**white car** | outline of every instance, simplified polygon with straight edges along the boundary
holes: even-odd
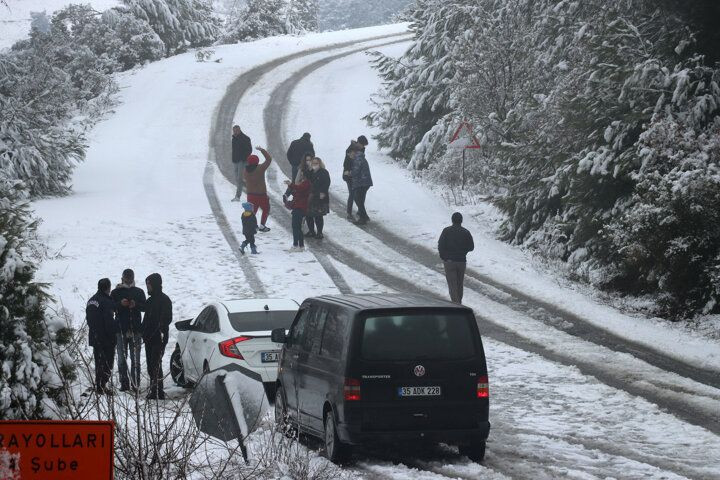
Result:
[[[278,356],[282,345],[274,343],[270,340],[271,331],[276,328],[289,329],[297,313],[299,306],[296,301],[283,299],[249,299],[210,303],[205,306],[198,316],[194,319],[175,322],[175,328],[179,331],[176,346],[171,358],[170,366],[171,376],[177,385],[187,387],[197,382],[204,374],[229,365],[250,377],[262,382],[269,399],[274,400],[278,363]]]

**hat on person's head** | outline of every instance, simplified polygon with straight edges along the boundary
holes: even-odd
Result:
[[[134,272],[132,269],[128,268],[122,272],[122,278],[125,279],[130,280],[134,280]]]
[[[463,220],[463,217],[461,213],[459,212],[455,212],[454,214],[453,212],[451,219],[453,224],[461,224]]]
[[[364,146],[366,146],[368,145],[368,141],[367,139],[364,135],[360,135],[357,140],[358,143]]]
[[[247,165],[253,166],[259,164],[259,158],[257,155],[251,154],[253,155],[249,155],[247,159]]]
[[[311,138],[311,134],[307,132],[305,132],[304,134],[303,132],[302,138],[308,140]]]
[[[243,202],[242,205],[243,209],[248,212],[253,211],[254,206],[253,204],[248,202]]]

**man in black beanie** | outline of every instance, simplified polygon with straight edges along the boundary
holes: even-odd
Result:
[[[463,217],[461,213],[455,212],[451,217],[452,225],[444,229],[439,239],[438,245],[438,249],[440,257],[443,261],[450,297],[452,302],[462,304],[464,278],[466,267],[466,257],[467,253],[474,250],[474,243],[473,238],[469,231],[462,226]]]
[[[163,293],[162,284],[162,277],[156,272],[146,278],[146,285],[149,298],[145,304],[145,313],[141,327],[142,335],[145,345],[147,368],[150,379],[149,392],[146,399],[165,399],[163,384],[162,360],[165,348],[168,342],[169,326],[172,322],[172,303],[169,297]]]
[[[110,279],[104,278],[98,281],[98,290],[86,304],[86,319],[89,329],[89,344],[93,349],[95,368],[95,389],[98,394],[112,394],[107,385],[111,377],[114,361],[114,353],[116,341],[116,325],[114,317],[115,304],[110,295],[111,289]]]

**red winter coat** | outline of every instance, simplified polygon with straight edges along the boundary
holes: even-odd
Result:
[[[294,183],[288,186],[293,195],[293,207],[302,210],[303,212],[307,212],[310,191],[311,187],[311,183],[305,179],[299,184]]]

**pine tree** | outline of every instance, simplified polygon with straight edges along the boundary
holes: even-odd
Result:
[[[240,42],[280,35],[288,33],[287,12],[288,5],[286,0],[248,0],[247,5],[239,10],[226,21],[226,32],[223,39],[226,42]]]
[[[318,30],[318,0],[288,0],[286,18],[286,31],[293,34],[314,31]]]
[[[167,56],[183,52],[190,48],[209,46],[219,37],[221,22],[214,13],[211,2],[207,0],[123,0],[123,2],[130,10],[137,17],[147,21],[165,45]]]
[[[59,418],[66,404],[62,383],[74,381],[75,373],[72,359],[63,351],[72,338],[72,330],[63,322],[53,318],[47,309],[48,298],[42,285],[33,281],[35,267],[30,255],[36,223],[30,216],[30,208],[20,185],[3,177],[0,181],[0,365],[0,419]]]

